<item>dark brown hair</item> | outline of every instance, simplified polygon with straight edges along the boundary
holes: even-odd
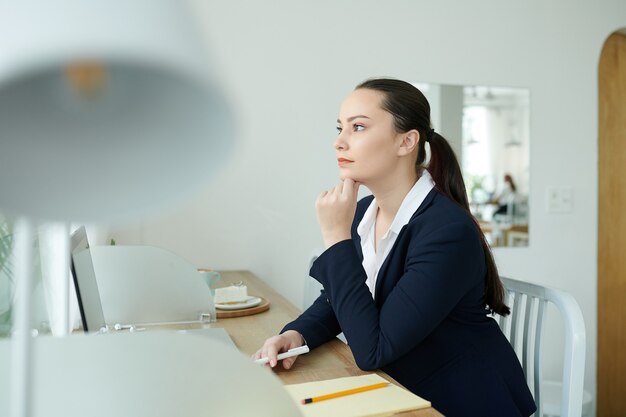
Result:
[[[504,177],[504,181],[509,183],[510,185],[511,190],[514,192],[516,191],[516,186],[511,175],[510,174],[506,174]]]
[[[430,159],[427,168],[433,179],[438,190],[455,202],[466,211],[474,223],[480,235],[487,269],[485,280],[485,302],[490,311],[504,316],[510,314],[510,309],[504,302],[504,289],[489,245],[475,218],[470,211],[466,190],[460,167],[454,152],[446,139],[436,132],[431,132],[430,105],[421,91],[409,83],[400,80],[384,79],[369,79],[357,86],[356,89],[368,89],[383,93],[382,108],[393,115],[395,128],[398,132],[407,132],[414,129],[418,131],[420,136],[416,166],[418,170],[423,168],[426,158],[426,150],[425,145],[427,137],[430,145]]]

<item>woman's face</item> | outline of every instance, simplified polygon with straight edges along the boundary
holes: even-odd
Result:
[[[367,89],[357,89],[346,98],[341,107],[337,125],[338,135],[334,143],[341,179],[349,178],[365,185],[382,178],[392,172],[398,161],[398,146],[402,139],[394,127],[392,115],[381,108],[383,93]]]

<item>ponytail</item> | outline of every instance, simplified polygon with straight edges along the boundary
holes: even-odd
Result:
[[[455,154],[448,142],[444,137],[435,132],[431,131],[428,140],[430,147],[430,160],[427,168],[435,183],[436,188],[455,202],[467,212],[474,223],[480,235],[487,271],[485,281],[485,302],[488,306],[491,313],[496,313],[502,316],[510,314],[510,309],[504,302],[504,290],[491,249],[481,228],[470,210],[465,186],[460,167]],[[421,145],[418,154],[418,166],[422,166],[425,158],[425,150]]]
[[[491,313],[496,313],[503,316],[510,314],[510,309],[504,302],[504,289],[489,245],[478,223],[470,211],[466,190],[460,167],[454,152],[445,138],[430,129],[430,105],[421,91],[414,86],[403,81],[391,79],[369,79],[359,85],[355,89],[363,88],[381,92],[385,95],[381,105],[383,109],[393,115],[395,128],[399,132],[407,132],[416,128],[420,134],[416,167],[419,171],[425,165],[426,155],[425,143],[428,141],[430,145],[430,160],[427,167],[435,183],[437,189],[465,210],[474,223],[480,236],[487,270],[485,281],[485,302]]]
[[[438,189],[456,202],[462,207],[469,210],[469,204],[461,171],[453,150],[446,139],[437,133],[431,130],[430,135],[427,140],[430,145],[431,154],[428,169]],[[425,150],[423,159],[418,154],[418,167],[423,165],[425,157]]]

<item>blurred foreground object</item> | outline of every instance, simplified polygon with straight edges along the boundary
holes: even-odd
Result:
[[[79,222],[133,219],[140,213],[174,202],[204,185],[231,148],[234,132],[231,115],[224,97],[218,88],[204,47],[185,2],[169,0],[136,0],[120,2],[72,0],[56,1],[3,1],[0,10],[0,122],[0,205],[3,210],[33,218]]]
[[[33,417],[61,416],[66,417],[136,417],[140,416],[161,417],[189,417],[204,416],[237,417],[249,416],[262,417],[296,417],[300,415],[296,404],[287,393],[278,377],[223,342],[201,334],[155,331],[142,333],[122,333],[93,336],[79,335],[60,339],[47,336],[38,337],[34,344],[34,358],[37,363],[33,393]],[[5,416],[7,411],[8,371],[12,358],[9,342],[0,340],[0,415]]]
[[[231,116],[225,99],[211,77],[211,69],[185,0],[133,0],[118,2],[99,0],[5,0],[0,3],[0,172],[0,209],[16,217],[14,250],[16,291],[11,352],[11,393],[11,417],[26,417],[46,406],[37,400],[42,396],[36,389],[49,364],[38,363],[43,374],[32,366],[32,339],[30,334],[32,273],[32,237],[37,223],[49,220],[68,222],[108,222],[138,218],[141,214],[173,202],[202,187],[229,150],[233,134]],[[58,243],[61,249],[57,266],[50,273],[64,290],[64,303],[69,303],[68,261],[69,257],[69,229],[66,225]],[[94,378],[86,381],[90,398],[81,398],[81,402],[117,401],[110,395],[115,389],[110,380]],[[42,358],[52,358],[59,363],[71,363],[80,359],[68,349],[55,357],[44,351]],[[69,391],[58,390],[59,400],[69,405],[76,402]],[[92,346],[76,347],[78,355],[88,355]],[[135,398],[138,403],[147,403],[148,396]],[[148,383],[148,375],[136,374]]]

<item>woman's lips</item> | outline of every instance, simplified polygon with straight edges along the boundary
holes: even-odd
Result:
[[[348,159],[342,158],[338,158],[338,162],[339,166],[347,165],[348,164],[354,162],[354,161]]]

